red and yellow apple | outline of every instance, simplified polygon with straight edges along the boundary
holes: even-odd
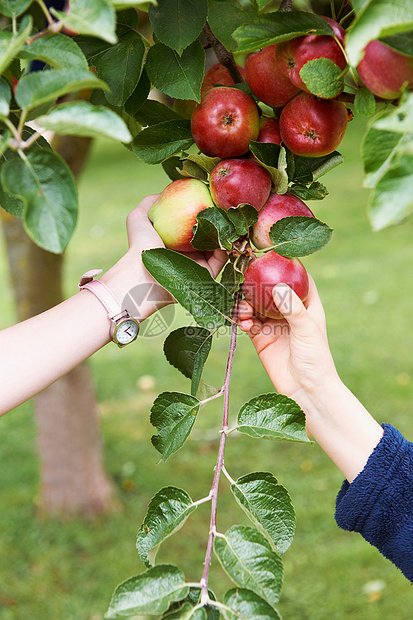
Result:
[[[215,206],[207,187],[202,181],[192,178],[174,180],[165,188],[149,210],[148,217],[167,248],[182,252],[196,251],[190,243],[193,236],[193,228],[196,223],[196,217],[199,212],[207,208]]]
[[[318,157],[326,155],[334,151],[340,143],[345,133],[348,122],[348,112],[346,106],[343,102],[333,99],[319,99],[309,93],[301,92],[285,105],[281,113],[279,121],[280,134],[283,142],[294,154],[309,157]]]
[[[246,300],[256,311],[260,315],[279,320],[282,316],[273,301],[272,291],[275,285],[282,283],[286,284],[295,291],[302,301],[305,301],[308,295],[309,285],[307,272],[301,262],[297,259],[286,258],[273,251],[270,251],[265,254],[257,258],[253,258],[250,262],[245,272],[242,288],[243,293]]]
[[[314,217],[313,213],[301,199],[289,193],[281,195],[279,194],[272,194],[264,206],[259,212],[257,221],[252,229],[251,239],[254,245],[259,249],[271,247],[272,243],[269,236],[269,232],[273,224],[280,219],[293,216],[299,216]]]
[[[298,93],[300,89],[292,83],[290,79],[285,75],[278,65],[275,53],[276,45],[271,45],[257,52],[250,54],[247,58],[245,65],[245,78],[249,87],[253,93],[259,100],[272,107],[279,107],[285,105],[292,97]]]
[[[386,99],[396,99],[401,95],[404,85],[410,90],[413,86],[413,58],[408,56],[403,55],[377,40],[373,40],[368,44],[364,50],[364,54],[357,67],[358,73],[364,85],[377,96]]]
[[[250,140],[256,140],[259,133],[259,119],[257,106],[251,97],[239,89],[224,86],[211,89],[196,107],[191,117],[191,129],[194,140],[200,151],[207,155],[221,158],[238,157],[248,152]]]
[[[342,70],[346,68],[347,62],[344,54],[340,46],[333,36],[325,35],[305,35],[281,43],[277,45],[276,54],[276,61],[280,69],[284,74],[299,89],[309,92],[308,88],[300,76],[300,72],[304,65],[309,61],[321,58],[326,58],[332,61]],[[325,21],[329,22],[342,46],[344,44],[345,31],[339,24],[330,18],[324,17]]]
[[[243,159],[231,158],[223,160],[215,166],[210,175],[210,189],[213,200],[217,206],[227,210],[231,207],[236,207],[242,203],[247,203],[252,205],[258,210],[262,208],[269,196],[271,188],[271,178],[268,172],[258,163],[250,159]]]

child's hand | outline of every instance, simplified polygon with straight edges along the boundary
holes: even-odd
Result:
[[[328,379],[338,378],[328,344],[324,311],[313,279],[309,276],[310,286],[309,295],[304,305],[291,288],[284,284],[277,285],[273,291],[274,302],[284,317],[283,321],[254,316],[252,307],[243,300],[240,305],[238,322],[241,330],[248,333],[262,363],[277,391],[298,400],[301,390],[313,394],[319,394]]]

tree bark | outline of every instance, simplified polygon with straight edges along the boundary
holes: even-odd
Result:
[[[105,472],[99,418],[90,372],[87,364],[83,363],[36,396],[34,400],[38,429],[38,445],[40,461],[40,502],[39,511],[42,516],[75,517],[92,517],[100,513],[110,511],[114,506],[112,486]],[[61,280],[63,256],[50,253],[40,248],[32,242],[24,231],[21,221],[3,212],[2,222],[8,257],[11,279],[14,291],[18,319],[22,320],[35,315],[61,302],[63,298]],[[68,136],[55,136],[53,148],[62,155],[77,177],[86,161],[91,139]]]

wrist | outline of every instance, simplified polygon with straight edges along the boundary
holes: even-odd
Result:
[[[119,301],[124,309],[128,310],[129,314],[141,322],[166,304],[171,303],[172,299],[169,295],[152,277],[145,268],[142,263],[141,256],[129,249],[124,256],[99,278],[107,286]]]

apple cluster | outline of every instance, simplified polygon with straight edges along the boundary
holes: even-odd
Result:
[[[236,87],[228,71],[220,64],[214,65],[205,75],[201,92],[201,103],[191,105],[191,128],[194,141],[203,155],[221,159],[209,174],[209,187],[199,179],[189,178],[177,180],[168,185],[150,210],[149,216],[167,247],[180,252],[191,252],[195,250],[191,243],[197,215],[201,210],[216,206],[226,211],[241,204],[250,204],[258,211],[258,220],[251,229],[250,240],[258,252],[265,252],[257,258],[255,250],[244,274],[243,294],[259,314],[278,319],[280,315],[273,302],[271,292],[274,285],[281,282],[288,283],[304,302],[308,294],[308,275],[299,259],[284,257],[273,251],[269,232],[274,223],[282,218],[295,216],[314,217],[312,212],[301,199],[289,193],[275,194],[270,173],[250,152],[250,141],[267,142],[285,146],[292,154],[312,158],[328,155],[338,147],[345,133],[350,114],[344,102],[337,98],[342,89],[332,98],[317,97],[311,93],[302,77],[302,70],[309,62],[322,58],[336,65],[338,73],[343,76],[348,68],[345,52],[345,30],[334,20],[324,17],[335,35],[304,35],[263,49],[248,56],[244,68],[237,66],[241,76],[245,80],[253,96]],[[357,70],[361,79],[372,93],[383,98],[393,99],[401,95],[403,87],[413,87],[413,62],[379,41],[373,41],[368,44]],[[275,116],[263,116],[256,100],[272,108]]]

